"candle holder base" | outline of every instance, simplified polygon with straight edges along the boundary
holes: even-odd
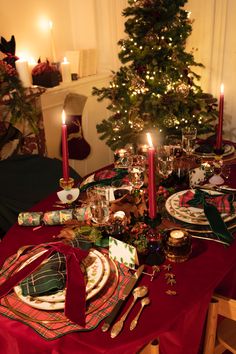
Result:
[[[161,219],[159,213],[157,217],[154,222],[151,218],[151,222],[152,226],[151,227],[149,223],[149,227],[146,233],[146,235],[148,242],[148,255],[147,255],[145,263],[149,265],[158,265],[162,264],[165,260],[165,257],[163,248],[163,244],[160,232],[158,231],[157,227],[160,223]]]
[[[144,218],[144,222],[152,229],[154,229],[161,224],[162,220],[161,214],[159,213],[157,213],[155,218],[150,218],[150,217],[146,215]]]
[[[72,188],[74,184],[74,179],[70,177],[69,178],[68,180],[63,179],[65,178],[60,178],[59,183],[61,188],[65,190],[69,190],[72,189]]]

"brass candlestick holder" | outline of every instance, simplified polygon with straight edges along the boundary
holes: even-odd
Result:
[[[69,178],[68,180],[63,179],[65,178],[60,178],[59,183],[61,188],[65,190],[69,190],[72,189],[73,185],[74,187],[74,179],[70,177]]]
[[[74,183],[74,179],[70,177],[67,181],[63,178],[61,178],[59,182],[62,189],[61,191],[57,192],[57,195],[60,200],[60,204],[61,202],[62,204],[71,206],[77,199],[80,193],[80,189],[78,188],[73,188]]]

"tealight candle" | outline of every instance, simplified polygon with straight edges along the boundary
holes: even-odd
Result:
[[[183,238],[185,234],[184,233],[182,230],[172,230],[170,233],[170,237],[171,237],[175,239],[179,239]]]
[[[121,150],[117,150],[117,152],[116,152],[119,156],[120,157],[124,157],[127,151],[124,149],[119,149]]]
[[[114,220],[116,218],[120,219],[124,219],[125,217],[125,212],[123,211],[118,211],[114,213]]]
[[[167,259],[172,262],[182,262],[186,261],[189,257],[191,253],[192,249],[191,236],[187,233],[189,232],[179,229],[173,229],[171,230],[167,230],[164,247],[164,251]]]

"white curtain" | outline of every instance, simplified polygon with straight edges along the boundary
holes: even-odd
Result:
[[[203,63],[205,68],[200,70],[201,79],[200,83],[204,91],[212,93],[217,98],[219,98],[220,88],[220,84],[223,83],[225,87],[224,131],[224,137],[236,142],[236,100],[233,98],[236,91],[235,85],[236,81],[236,35],[236,0],[189,0],[186,7],[191,13],[191,19],[193,19],[193,30],[192,34],[189,38],[187,45],[189,51],[194,48],[194,56],[197,61]]]
[[[99,71],[106,71],[117,70],[120,66],[118,55],[120,48],[117,44],[118,40],[124,37],[124,23],[125,19],[122,15],[122,10],[129,5],[127,0],[94,0],[95,7],[96,21],[96,30],[98,51],[99,61]]]

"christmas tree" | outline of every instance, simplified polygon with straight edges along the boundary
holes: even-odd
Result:
[[[119,55],[122,65],[119,70],[113,74],[109,87],[93,88],[93,94],[98,96],[98,101],[109,99],[108,109],[111,113],[110,117],[97,125],[97,130],[100,135],[100,139],[106,140],[107,145],[113,150],[124,146],[128,143],[138,144],[145,132],[150,131],[161,134],[163,138],[170,134],[180,136],[182,127],[192,125],[196,127],[199,134],[214,131],[213,123],[217,116],[217,109],[216,100],[210,94],[204,93],[198,83],[200,76],[193,71],[194,67],[203,65],[194,61],[193,53],[187,53],[185,49],[186,41],[192,30],[192,22],[189,17],[189,13],[183,8],[187,0],[128,0],[129,5],[122,13],[127,18],[125,25],[125,32],[128,36],[118,42],[121,48]]]

